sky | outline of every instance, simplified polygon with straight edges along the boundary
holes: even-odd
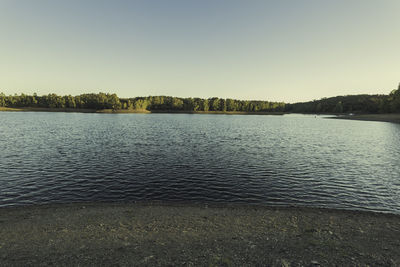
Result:
[[[400,81],[400,0],[337,0],[333,1],[313,0],[196,0],[108,0],[0,0],[0,91],[7,94],[22,93],[73,95],[102,92],[115,93],[120,97],[163,95],[183,97],[214,97],[292,102],[305,101],[331,96],[366,93],[371,94],[386,94],[397,87]]]

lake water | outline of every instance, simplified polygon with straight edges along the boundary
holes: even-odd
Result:
[[[309,206],[380,211],[400,213],[400,124],[328,119],[319,116],[303,115],[270,116],[256,115],[202,115],[180,114],[102,114],[15,112],[0,112],[0,206],[91,201],[151,201],[205,203],[235,203]]]

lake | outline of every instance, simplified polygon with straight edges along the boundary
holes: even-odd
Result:
[[[0,206],[54,203],[108,201],[151,201],[201,203],[234,203],[280,205],[293,205],[379,211],[400,214],[400,124],[328,119],[322,116],[302,115],[269,116],[261,115],[152,114],[99,114],[35,112],[0,112]]]

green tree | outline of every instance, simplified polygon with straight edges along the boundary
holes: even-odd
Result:
[[[193,111],[201,111],[202,109],[202,100],[199,98],[194,98],[193,101],[194,102],[193,105]]]
[[[201,107],[201,111],[202,110],[206,112],[209,110],[209,104],[208,99],[203,99]]]
[[[399,86],[397,90],[393,90],[390,94],[389,96],[390,106],[390,110],[393,112],[400,112],[400,83]]]
[[[214,111],[218,111],[220,107],[220,102],[218,98],[212,98],[209,100],[210,104],[210,110]]]
[[[0,107],[5,107],[6,105],[6,97],[4,93],[0,93]]]
[[[319,102],[316,106],[315,111],[316,113],[320,113],[322,110],[322,104],[320,103]]]
[[[227,99],[226,102],[226,110],[229,111],[236,111],[236,104],[234,100],[232,99]]]
[[[339,101],[336,105],[334,111],[336,113],[343,113],[343,105],[341,101]]]
[[[114,110],[122,108],[121,107],[121,103],[117,95],[115,94],[110,94],[112,95],[108,95],[107,104],[108,102],[108,107],[109,107]]]
[[[65,106],[65,107],[70,108],[76,108],[76,106],[75,97],[74,97],[70,95],[66,96],[64,96]]]
[[[174,97],[172,100],[172,109],[175,110],[182,110],[183,108],[183,106],[184,104],[182,99]]]
[[[194,100],[191,98],[188,98],[184,99],[184,110],[187,111],[193,111],[194,105]]]

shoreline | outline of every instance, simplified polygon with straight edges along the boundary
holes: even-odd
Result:
[[[89,266],[130,265],[134,264],[149,266],[179,265],[198,266],[252,266],[256,265],[285,266],[346,266],[350,265],[395,266],[400,265],[400,256],[397,251],[400,246],[400,215],[385,213],[320,208],[234,204],[190,204],[146,203],[86,203],[54,204],[6,207],[0,208],[0,261],[9,266],[28,265],[53,265],[62,266],[71,265]]]
[[[0,211],[11,209],[15,210],[19,209],[40,208],[47,209],[68,207],[77,206],[149,206],[172,207],[181,207],[204,208],[229,208],[260,209],[283,210],[289,210],[293,209],[298,210],[312,210],[324,212],[340,212],[358,214],[381,215],[396,216],[400,218],[400,212],[397,213],[389,210],[374,210],[362,208],[357,209],[341,207],[337,208],[330,207],[286,204],[272,204],[258,203],[212,202],[204,202],[176,201],[168,202],[170,201],[152,200],[139,200],[135,201],[117,201],[77,202],[44,203],[22,204],[15,204],[0,206]]]
[[[295,114],[318,115],[336,115],[336,117],[329,117],[326,119],[362,120],[360,121],[376,121],[385,122],[400,123],[400,113],[378,114],[357,114],[353,115],[337,114],[333,114],[329,113],[325,114],[298,113],[284,112],[249,112],[227,111],[226,112],[220,111],[187,111],[155,110],[151,111],[147,110],[130,110],[122,109],[118,110],[106,109],[102,110],[88,109],[57,108],[16,108],[0,107],[0,112],[4,111],[13,112],[56,112],[89,113],[112,114],[204,114],[227,115],[280,115]]]
[[[396,123],[400,123],[400,114],[396,113],[392,113],[388,114],[366,114],[346,115],[339,115],[336,117],[331,117],[327,119],[338,119],[353,120],[370,121],[387,122]]]
[[[8,111],[9,112],[51,112],[84,113],[114,114],[202,114],[225,115],[269,115],[280,116],[290,114],[324,115],[334,115],[337,117],[327,117],[327,119],[337,119],[350,120],[371,121],[386,122],[395,123],[400,123],[400,114],[396,113],[384,114],[357,114],[353,115],[335,114],[315,114],[301,113],[279,112],[245,112],[229,111],[225,112],[221,111],[181,111],[155,110],[151,111],[147,110],[128,110],[122,109],[118,110],[106,109],[102,110],[88,109],[57,108],[16,108],[0,107],[0,112]]]
[[[185,111],[175,110],[177,111],[169,110],[151,110],[153,111],[145,110],[119,109],[120,110],[105,109],[101,110],[91,109],[84,109],[62,108],[18,108],[0,107],[0,112],[4,111],[13,112],[64,112],[87,113],[115,114],[133,114],[137,113],[144,114],[165,113],[172,114],[207,114],[230,115],[283,115],[289,113],[281,112],[249,112],[229,111],[223,112],[225,111]]]

